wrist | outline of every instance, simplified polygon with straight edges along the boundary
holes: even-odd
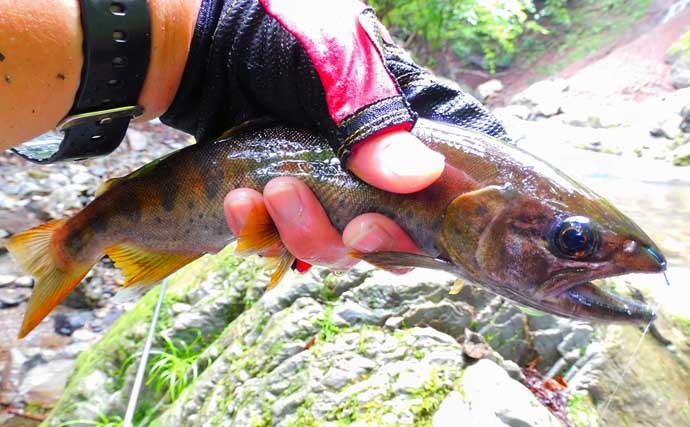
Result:
[[[151,17],[151,56],[148,72],[139,99],[139,103],[144,109],[144,113],[138,120],[150,120],[163,114],[170,106],[178,90],[187,60],[196,22],[201,0],[149,0],[149,5]]]
[[[83,36],[79,2],[75,0],[44,0],[20,1],[0,0],[0,52],[3,58],[0,65],[0,150],[15,146],[53,129],[72,109],[81,81],[83,62]],[[151,19],[151,53],[148,70],[139,98],[139,104],[145,109],[142,119],[152,119],[166,111],[173,99],[180,83],[187,58],[201,0],[149,0]]]

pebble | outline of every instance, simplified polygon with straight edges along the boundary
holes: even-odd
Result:
[[[14,282],[16,286],[27,288],[32,288],[34,284],[34,279],[30,276],[21,276],[14,281]]]
[[[77,329],[82,328],[86,324],[87,320],[87,316],[85,316],[81,313],[69,314],[64,314],[60,313],[53,316],[54,322],[54,328],[55,332],[61,335],[67,336],[71,336]]]
[[[10,284],[15,283],[17,277],[13,275],[5,274],[0,274],[0,287],[9,285]]]
[[[14,307],[20,304],[28,299],[28,294],[18,289],[12,289],[4,288],[0,290],[0,308],[7,308]]]

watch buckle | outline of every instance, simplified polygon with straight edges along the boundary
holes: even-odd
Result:
[[[72,115],[66,117],[58,123],[55,129],[57,131],[63,131],[72,127],[86,123],[95,121],[101,125],[105,125],[111,122],[112,120],[124,117],[135,118],[141,116],[144,111],[142,107],[138,105],[121,107]]]

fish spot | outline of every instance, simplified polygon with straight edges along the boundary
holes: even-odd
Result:
[[[413,219],[414,215],[413,211],[411,209],[407,209],[405,213],[407,219],[409,220]]]
[[[11,77],[9,74],[5,74],[4,79],[7,84],[10,84],[12,82],[12,78]]]
[[[70,255],[74,256],[82,250],[84,246],[84,240],[81,235],[82,234],[77,232],[73,234],[66,240],[65,245],[67,250],[69,251]]]
[[[193,210],[195,206],[193,201],[188,201],[187,205],[188,209]]]
[[[192,224],[194,223],[194,218],[190,217],[189,219],[189,223]]]
[[[203,213],[199,213],[198,216],[199,219],[203,219],[204,215]]]
[[[211,167],[208,171],[205,179],[203,184],[204,186],[204,192],[208,200],[214,199],[220,191],[222,185],[224,181],[224,174],[221,168],[217,167]]]
[[[341,199],[340,201],[339,199],[338,206],[340,209],[344,209],[345,207],[345,201]]]
[[[174,209],[178,190],[177,185],[173,183],[169,183],[168,187],[161,193],[162,199],[162,204],[165,210],[169,212]]]
[[[1,51],[0,53],[0,62],[4,61],[5,59],[6,58],[4,54],[3,55]]]
[[[488,209],[484,206],[480,206],[482,205],[475,207],[475,215],[482,217],[483,217],[488,213]]]
[[[108,218],[104,216],[95,216],[89,221],[89,225],[92,230],[97,233],[101,233],[107,231],[108,227]]]
[[[65,74],[61,73],[57,73],[56,78],[62,80],[66,80],[66,78]]]
[[[159,224],[161,224],[163,222],[161,217],[157,216],[155,218],[155,222]]]

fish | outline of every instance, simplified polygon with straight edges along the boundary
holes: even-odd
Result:
[[[410,194],[396,194],[373,188],[346,170],[330,148],[326,137],[309,130],[289,127],[270,120],[258,120],[235,127],[215,140],[191,145],[150,163],[125,176],[106,181],[93,200],[71,218],[55,220],[12,236],[5,245],[18,263],[36,279],[19,336],[24,337],[77,286],[93,265],[106,254],[125,275],[124,287],[142,293],[167,276],[206,253],[216,253],[237,239],[237,252],[244,254],[281,246],[279,234],[265,209],[253,210],[238,237],[231,234],[223,215],[223,198],[231,189],[246,187],[261,191],[268,181],[279,176],[294,176],[310,186],[335,228],[341,231],[350,220],[365,212],[378,212],[396,221],[425,253],[382,252],[350,254],[382,268],[419,267],[451,272],[463,282],[477,284],[522,306],[566,317],[594,321],[634,323],[651,322],[657,314],[649,305],[614,294],[592,283],[594,279],[641,272],[663,272],[668,263],[655,243],[632,221],[602,197],[572,180],[559,170],[508,142],[448,124],[419,118],[412,131],[424,144],[446,156],[444,172],[429,188]],[[276,284],[296,261],[284,246],[277,251],[277,266],[268,289]]]

